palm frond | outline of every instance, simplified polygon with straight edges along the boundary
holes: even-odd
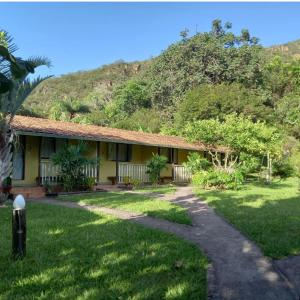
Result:
[[[50,68],[51,64],[50,60],[44,57],[32,57],[27,60],[24,60],[20,58],[16,58],[16,63],[14,63],[10,64],[10,71],[13,78],[23,80],[26,78],[29,73],[34,73],[36,68],[40,66],[46,66]]]
[[[4,30],[0,30],[0,73],[7,77],[10,77],[10,64],[12,63],[16,63],[16,58],[11,54],[14,52],[18,49],[16,45],[13,42],[13,38]]]
[[[6,47],[10,53],[13,53],[18,50],[18,47],[14,44],[13,39],[8,33],[7,31],[0,29],[1,39],[5,42],[2,45]],[[1,45],[1,42],[0,44]]]
[[[40,56],[34,56],[36,57],[31,57],[25,61],[31,65],[34,69],[40,66],[45,66],[50,68],[52,65],[51,66],[51,62],[48,58]]]

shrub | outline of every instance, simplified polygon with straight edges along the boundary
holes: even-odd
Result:
[[[67,145],[63,147],[60,151],[53,155],[52,160],[54,164],[60,166],[60,175],[63,187],[67,191],[78,190],[86,188],[88,184],[87,179],[82,169],[88,164],[96,164],[98,160],[94,159],[90,159],[84,156],[84,154],[86,151],[86,143],[81,142],[77,145]]]
[[[152,158],[147,162],[147,171],[146,171],[150,176],[150,181],[154,184],[158,184],[160,179],[160,174],[163,169],[166,168],[167,161],[168,161],[167,157],[158,155],[159,154],[153,154]]]
[[[83,179],[83,183],[82,187],[87,190],[89,191],[93,191],[93,187],[94,187],[96,183],[96,179],[93,177],[84,177]]]
[[[212,163],[210,162],[205,158],[201,157],[199,153],[193,152],[189,154],[187,158],[187,162],[183,163],[184,166],[193,174],[194,174],[199,171],[203,170],[207,170],[211,167]]]
[[[273,174],[274,176],[278,176],[282,178],[287,178],[292,176],[295,174],[295,170],[291,164],[290,160],[287,158],[283,158],[285,159],[278,160],[273,162]]]
[[[261,168],[261,159],[255,156],[245,153],[241,153],[239,160],[242,162],[240,166],[239,165],[239,169],[243,174],[245,176],[252,173],[259,172]]]
[[[216,188],[217,189],[238,189],[239,185],[243,183],[244,178],[242,173],[238,170],[233,171],[235,172],[230,173],[223,171],[225,170],[219,169],[210,169],[206,171],[205,170],[198,172],[194,175],[192,181],[194,185],[200,186],[206,189]]]
[[[133,178],[129,176],[125,176],[123,180],[124,180],[125,187],[126,186],[132,186],[134,189],[142,185],[142,183],[139,179]]]

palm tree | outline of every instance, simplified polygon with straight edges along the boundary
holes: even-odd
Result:
[[[11,149],[14,138],[14,133],[11,124],[16,113],[28,96],[37,85],[48,77],[44,78],[39,77],[33,80],[26,79],[30,73],[34,73],[35,69],[40,66],[50,66],[50,63],[48,59],[41,57],[33,57],[26,60],[14,57],[12,53],[17,50],[16,46],[12,43],[12,38],[4,31],[0,31],[0,185],[6,177],[12,176],[12,153]]]
[[[77,100],[70,98],[69,99],[63,100],[62,101],[56,100],[53,106],[51,107],[50,112],[50,118],[57,120],[66,121],[71,121],[75,118],[83,114],[90,113],[90,109],[87,105],[83,104],[78,100]]]

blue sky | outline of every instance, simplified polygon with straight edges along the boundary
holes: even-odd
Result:
[[[157,55],[169,45],[179,39],[179,32],[185,28],[189,28],[191,33],[208,30],[213,19],[219,18],[233,23],[233,31],[238,32],[243,28],[248,28],[252,34],[260,38],[262,44],[267,46],[286,42],[300,38],[300,3],[226,3],[221,3],[0,3],[1,20],[0,28],[8,31],[14,38],[19,48],[18,55],[25,58],[34,55],[44,55],[51,59],[53,65],[50,70],[41,69],[39,73],[58,75],[81,70],[93,69],[120,59],[127,61],[144,60]]]

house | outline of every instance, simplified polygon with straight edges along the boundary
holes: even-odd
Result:
[[[146,161],[150,159],[153,153],[164,155],[168,158],[167,168],[162,172],[161,177],[177,182],[188,181],[189,174],[182,164],[187,160],[188,153],[192,151],[205,152],[208,147],[201,143],[193,144],[180,137],[168,136],[156,134],[90,125],[21,116],[16,116],[12,125],[18,137],[18,146],[15,147],[14,156],[13,183],[14,187],[28,187],[41,186],[48,182],[56,182],[59,174],[59,168],[51,163],[51,156],[65,144],[73,144],[81,140],[87,141],[88,149],[87,156],[100,158],[101,162],[98,166],[87,165],[84,171],[88,177],[94,177],[98,184],[119,183],[124,182],[124,178],[129,177],[137,179],[143,182],[148,182],[149,178],[146,172]]]

